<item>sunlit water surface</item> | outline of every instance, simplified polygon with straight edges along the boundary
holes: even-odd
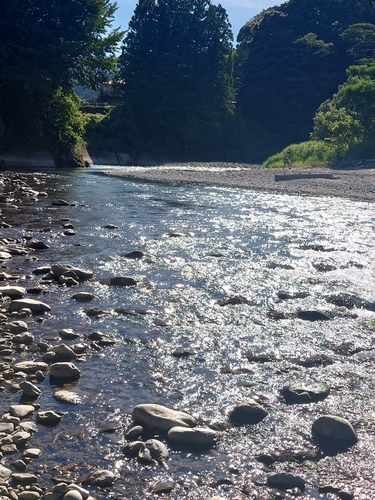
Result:
[[[43,394],[37,401],[43,409],[56,409],[65,412],[62,422],[55,428],[40,427],[31,444],[44,450],[42,456],[32,464],[48,487],[50,477],[77,480],[98,466],[114,470],[118,477],[112,490],[93,490],[98,498],[158,498],[149,489],[162,480],[176,483],[170,499],[204,499],[217,494],[231,499],[254,498],[274,498],[264,483],[270,474],[287,471],[303,477],[307,483],[306,498],[328,498],[317,494],[317,488],[329,484],[366,499],[375,495],[373,483],[374,428],[375,417],[374,312],[364,309],[347,309],[327,302],[327,297],[348,295],[374,302],[375,205],[334,198],[318,198],[192,185],[137,182],[102,175],[100,169],[58,174],[37,173],[33,177],[50,196],[44,200],[25,202],[19,210],[3,208],[4,220],[22,218],[22,229],[51,245],[48,251],[36,251],[32,261],[14,257],[9,267],[22,276],[28,288],[40,284],[40,276],[30,276],[30,269],[55,262],[77,265],[94,271],[94,280],[72,288],[43,285],[45,294],[38,297],[54,308],[42,323],[30,319],[29,330],[39,339],[56,345],[61,328],[71,328],[85,336],[97,330],[114,336],[118,343],[101,351],[90,351],[79,365],[83,375],[73,390],[82,396],[82,405],[66,407],[53,399],[48,377],[42,385]],[[122,456],[123,428],[108,434],[106,427],[128,426],[134,405],[149,402],[160,403],[190,412],[204,423],[219,429],[220,440],[215,450],[200,454],[172,451],[167,467],[147,467]],[[304,452],[317,449],[311,439],[311,426],[315,418],[326,413],[348,418],[357,430],[359,442],[346,453],[314,460],[277,462],[268,468],[254,459],[261,453]],[[332,389],[329,398],[319,403],[287,406],[279,394],[282,386],[298,381],[308,385],[323,381]],[[227,415],[235,405],[255,396],[269,412],[269,416],[257,426],[232,427]],[[306,322],[292,316],[298,310],[319,310],[332,315],[332,321]],[[137,287],[109,287],[105,281],[114,276],[131,276],[138,281]],[[315,355],[327,355],[333,363],[325,366],[302,367],[300,361]],[[77,291],[92,291],[98,297],[88,305],[70,299]],[[279,291],[306,292],[306,298],[279,300]],[[99,307],[110,313],[100,318],[89,318],[85,312],[89,307]],[[4,409],[20,396],[6,391],[0,395]],[[69,218],[77,235],[64,237],[62,225]],[[123,257],[134,249],[145,253],[145,259],[134,261]],[[171,354],[178,348],[191,349],[193,355],[179,359]],[[235,297],[247,300],[242,304],[221,306],[219,301]],[[53,198],[63,198],[76,206],[57,207],[50,204]],[[115,313],[120,307],[149,313],[134,316]],[[269,356],[270,361],[261,363],[247,360],[248,354]],[[3,231],[3,237],[19,234],[17,224]],[[26,351],[21,359],[39,359],[40,355]],[[286,319],[275,319],[274,312],[285,314]],[[116,225],[115,229],[103,228],[108,224]]]

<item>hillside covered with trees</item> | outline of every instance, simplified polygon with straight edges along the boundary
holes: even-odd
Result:
[[[225,160],[259,162],[293,144],[303,143],[305,149],[319,151],[322,161],[374,155],[373,132],[375,120],[375,4],[371,0],[290,0],[282,5],[265,10],[242,26],[235,46],[226,10],[208,0],[139,0],[126,33],[111,28],[116,5],[106,0],[47,1],[43,0],[4,0],[0,6],[0,149],[5,150],[18,144],[21,136],[24,146],[52,151],[58,165],[80,163],[79,148],[85,142],[96,149],[130,153],[132,157],[149,156],[164,159]],[[73,90],[74,84],[96,89],[110,78],[123,102],[105,115],[87,115],[80,112],[80,102]]]

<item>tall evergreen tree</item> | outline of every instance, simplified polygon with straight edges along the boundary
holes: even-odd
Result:
[[[219,141],[225,121],[231,113],[233,96],[232,81],[233,58],[232,35],[226,12],[221,6],[213,6],[209,0],[139,0],[129,26],[120,57],[120,72],[122,80],[122,92],[126,101],[122,113],[132,116],[138,133],[140,149],[156,153],[178,154],[206,149]]]
[[[78,122],[77,108],[71,86],[77,83],[93,88],[97,86],[107,72],[115,67],[115,49],[124,34],[117,29],[109,31],[117,5],[107,0],[1,0],[0,5],[0,115],[3,127],[2,147],[18,142],[21,137],[23,145],[28,143],[34,145],[47,146],[54,151],[65,151],[64,155],[58,154],[64,163],[67,154],[78,141],[82,128]],[[54,116],[54,111],[60,115]]]

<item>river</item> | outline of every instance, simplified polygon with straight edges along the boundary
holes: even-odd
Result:
[[[37,401],[41,407],[65,412],[61,424],[52,428],[39,427],[31,445],[43,449],[42,455],[31,464],[45,486],[53,485],[52,478],[77,481],[96,466],[113,470],[118,477],[110,490],[91,490],[97,499],[157,499],[151,488],[161,482],[173,483],[170,499],[208,499],[216,494],[228,499],[277,498],[265,484],[268,475],[285,471],[305,478],[307,486],[303,498],[335,498],[318,493],[318,488],[330,485],[354,495],[354,499],[374,499],[373,458],[375,449],[374,356],[375,325],[374,288],[375,243],[374,239],[375,205],[343,199],[288,195],[231,188],[135,181],[104,174],[101,168],[68,172],[35,172],[31,183],[48,192],[48,199],[24,201],[21,208],[3,207],[3,218],[13,226],[2,230],[2,237],[17,237],[19,233],[36,235],[51,247],[47,250],[35,250],[32,259],[13,258],[7,266],[28,287],[43,286],[42,300],[52,306],[52,313],[30,321],[29,330],[40,341],[57,344],[59,330],[70,327],[85,337],[97,330],[113,337],[117,343],[98,351],[89,350],[78,365],[83,374],[73,389],[83,399],[80,405],[66,406],[54,400],[48,376],[40,385],[43,392]],[[131,411],[138,403],[158,403],[186,411],[219,431],[220,440],[210,452],[196,453],[171,450],[171,458],[165,467],[141,465],[123,456],[123,431],[131,422]],[[331,456],[320,456],[310,434],[313,421],[324,413],[344,417],[354,425],[360,441],[346,452]],[[31,269],[53,263],[67,263],[92,270],[95,278],[72,289],[43,282]],[[330,387],[330,397],[318,403],[287,405],[279,393],[284,386],[297,381],[310,386],[322,382]],[[227,417],[232,407],[254,397],[268,410],[268,417],[258,425],[234,427]],[[305,321],[295,316],[298,311],[321,311],[333,318],[328,321]],[[108,287],[107,280],[114,276],[130,276],[138,282],[136,287]],[[94,292],[97,298],[88,306],[70,299],[78,291]],[[2,407],[18,401],[20,393],[6,390],[0,394]],[[337,298],[354,298],[365,306],[349,308],[339,304]],[[268,466],[256,459],[263,454],[275,454],[281,458]],[[100,307],[108,313],[96,319],[86,315],[88,307]],[[145,253],[143,260],[130,260],[124,256],[133,250]],[[70,220],[76,235],[64,236],[62,225]],[[40,355],[31,349],[18,355],[23,359],[39,359]],[[51,199],[65,198],[71,206],[53,206]],[[131,314],[120,313],[120,309],[136,311]],[[189,353],[178,357],[178,350]],[[306,363],[313,358],[321,362]]]

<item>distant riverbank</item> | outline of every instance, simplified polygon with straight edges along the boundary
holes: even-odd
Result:
[[[365,160],[363,161],[353,162],[350,166],[337,168],[319,167],[293,167],[286,169],[266,169],[258,165],[239,163],[220,162],[204,163],[193,162],[187,163],[173,163],[154,166],[130,167],[121,167],[106,171],[107,175],[112,175],[147,181],[168,182],[185,182],[228,187],[237,187],[256,190],[284,192],[290,194],[318,196],[329,196],[347,198],[360,201],[375,202],[375,160]],[[286,179],[293,174],[308,174],[321,175],[332,174],[332,178],[306,177],[289,180],[276,180],[275,175],[279,176],[285,174]]]

